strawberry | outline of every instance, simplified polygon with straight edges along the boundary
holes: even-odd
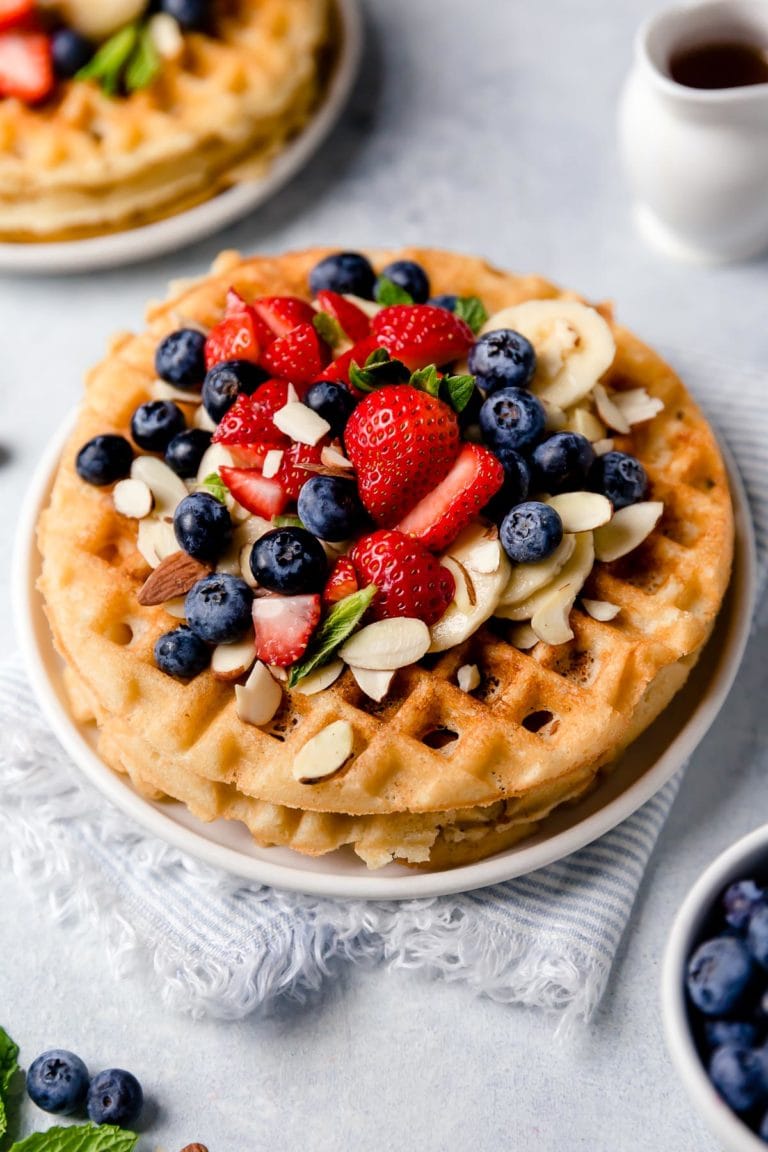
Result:
[[[381,309],[372,319],[372,330],[380,345],[386,348],[392,357],[401,360],[411,370],[418,370],[431,364],[442,365],[466,355],[475,343],[474,335],[468,325],[460,318],[445,309],[429,305],[395,305]]]
[[[380,530],[359,539],[349,556],[358,575],[361,587],[374,583],[377,589],[370,611],[375,620],[397,617],[417,617],[430,627],[443,615],[454,596],[455,586],[453,575],[420,543],[395,530]]]
[[[397,526],[400,531],[418,539],[430,550],[439,551],[447,547],[502,486],[504,479],[504,470],[498,458],[486,448],[474,443],[465,443],[447,476],[417,504],[409,512]]]
[[[253,306],[248,304],[239,291],[231,286],[227,293],[225,311],[225,317],[246,313],[249,315],[256,339],[261,348],[265,348],[274,338],[274,332],[264,321]]]
[[[18,29],[10,29],[0,33],[0,97],[13,97],[30,104],[37,103],[50,95],[54,86],[54,75],[49,37],[42,33]]]
[[[271,594],[254,599],[252,611],[254,625],[257,657],[265,663],[283,667],[290,665],[304,653],[313,632],[319,621],[321,612],[321,602],[319,594],[309,594],[289,596]]]
[[[256,363],[260,360],[261,348],[256,332],[251,310],[247,309],[227,316],[210,330],[205,345],[205,361],[207,370],[224,361],[240,359]]]
[[[329,290],[320,290],[317,295],[317,302],[322,310],[332,316],[338,323],[348,338],[354,343],[361,341],[370,335],[371,327],[370,319],[364,311],[340,294]]]
[[[297,297],[291,296],[261,297],[253,302],[252,308],[271,332],[271,339],[286,335],[299,324],[306,323],[312,324],[316,312],[309,303]]]
[[[367,395],[351,414],[344,432],[346,454],[356,469],[360,498],[375,522],[388,527],[393,526],[447,475],[459,451],[459,428],[456,415],[451,408],[440,400],[407,384],[385,386]]]
[[[275,478],[291,500],[296,500],[302,487],[312,474],[312,470],[300,466],[304,464],[320,464],[322,448],[320,444],[312,446],[296,442],[291,444],[284,452],[280,467]]]
[[[348,386],[350,385],[349,371],[353,363],[362,368],[371,353],[379,347],[377,339],[373,336],[368,336],[328,365],[324,372],[319,375],[318,379],[342,382]]]
[[[34,15],[36,6],[35,0],[0,0],[0,30],[26,23],[28,19]]]
[[[261,472],[255,469],[231,467],[223,465],[220,469],[221,478],[236,501],[253,514],[269,519],[283,513],[290,499],[275,478],[268,479],[262,476]]]
[[[288,381],[277,379],[270,379],[259,385],[251,396],[240,394],[234,404],[222,419],[213,435],[213,442],[231,446],[255,446],[261,450],[267,447],[288,447],[290,441],[273,423],[273,415],[288,402]]]
[[[358,583],[354,565],[348,557],[342,556],[336,562],[322,594],[323,604],[330,605],[352,594],[358,590]]]
[[[317,380],[330,359],[330,350],[320,337],[311,323],[300,323],[283,336],[277,337],[264,351],[262,362],[263,366],[274,375],[284,377],[295,382],[310,383]]]

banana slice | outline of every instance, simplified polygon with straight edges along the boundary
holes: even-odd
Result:
[[[55,12],[65,23],[86,37],[96,41],[105,39],[142,16],[148,5],[146,0],[78,0],[43,0],[40,6]]]
[[[612,363],[615,355],[615,341],[609,325],[596,310],[576,301],[564,300],[531,300],[502,310],[492,316],[483,327],[483,333],[500,328],[510,328],[527,337],[534,346],[537,356],[537,369],[531,389],[542,399],[563,409],[571,407],[587,396]]]
[[[574,634],[570,624],[570,614],[579,593],[592,568],[594,561],[594,546],[591,533],[584,533],[578,537],[574,560],[580,552],[579,562],[572,570],[567,581],[562,582],[563,572],[558,579],[556,588],[541,604],[531,618],[531,628],[541,641],[553,645],[565,643],[574,638]]]
[[[500,595],[509,580],[511,569],[510,563],[488,526],[477,523],[468,526],[450,546],[442,561],[452,572],[456,581],[456,595],[443,616],[431,628],[430,652],[440,652],[460,643],[476,631],[494,612]],[[484,570],[494,566],[489,562],[492,542],[498,550],[498,562],[491,572]]]
[[[499,600],[499,605],[505,607],[523,602],[540,589],[550,584],[572,556],[576,542],[573,534],[566,534],[555,552],[545,560],[534,563],[517,564],[512,570],[508,583]]]
[[[595,552],[592,532],[584,532],[575,536],[573,550],[570,558],[547,584],[540,588],[526,599],[518,603],[498,606],[494,615],[519,622],[530,620],[535,631],[539,634],[532,620],[558,590],[567,587],[569,596],[572,589],[574,600],[590,573],[594,564]]]

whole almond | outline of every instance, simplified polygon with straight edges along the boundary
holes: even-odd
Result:
[[[144,606],[158,605],[185,594],[200,579],[211,572],[211,567],[181,551],[177,551],[166,557],[151,573],[138,593],[138,603]]]

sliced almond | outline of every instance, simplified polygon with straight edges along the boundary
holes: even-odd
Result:
[[[274,678],[265,664],[257,660],[244,686],[235,685],[236,709],[238,716],[243,722],[260,727],[270,722],[280,708],[283,698],[283,691],[280,685]]]
[[[199,428],[206,431],[215,432],[217,425],[208,412],[202,403],[196,409],[193,416],[192,421],[194,427]]]
[[[614,402],[614,398],[609,395],[603,385],[597,383],[594,388],[594,394],[595,404],[599,415],[607,426],[622,434],[628,434],[630,430],[630,425],[620,410]]]
[[[289,382],[286,392],[286,403],[299,403],[299,397],[296,389],[293,383]]]
[[[315,445],[330,432],[330,424],[316,412],[300,402],[289,402],[275,413],[272,421],[278,429],[294,441],[309,445]]]
[[[156,457],[142,455],[134,459],[131,468],[131,478],[142,481],[151,491],[154,502],[155,512],[158,517],[172,516],[177,506],[188,494],[187,487],[179,476],[161,460]]]
[[[451,572],[454,579],[455,590],[452,602],[463,612],[468,612],[477,605],[477,591],[474,582],[466,566],[452,556],[446,556],[441,559],[441,565]]]
[[[262,468],[262,474],[264,478],[270,479],[277,475],[280,469],[283,459],[284,454],[282,450],[278,449],[271,449],[266,454]]]
[[[491,574],[498,571],[501,561],[501,546],[498,540],[491,539],[480,543],[468,553],[465,564],[467,568],[481,574]]]
[[[576,595],[571,585],[565,585],[552,592],[531,619],[531,628],[542,642],[552,645],[559,645],[573,639],[574,634],[570,626],[569,619]]]
[[[581,603],[584,609],[591,617],[600,622],[608,622],[614,619],[620,613],[620,606],[607,601],[597,600],[586,598],[582,598]]]
[[[154,400],[169,400],[174,402],[195,405],[200,405],[202,401],[200,391],[195,391],[180,389],[161,379],[156,379],[150,387],[150,394]]]
[[[576,491],[564,493],[548,498],[546,502],[558,512],[563,524],[563,528],[566,533],[577,533],[585,531],[591,531],[609,522],[613,512],[612,504],[604,495],[585,491]]]
[[[292,771],[293,777],[303,783],[313,783],[326,778],[338,771],[347,763],[354,753],[354,731],[348,720],[337,720],[322,729],[301,748],[294,760]]]
[[[337,449],[331,446],[324,446],[321,451],[321,463],[326,466],[331,468],[345,470],[350,470],[354,468],[353,464]]]
[[[460,667],[457,672],[457,681],[459,688],[468,693],[477,688],[481,682],[481,677],[477,665],[473,664],[465,664]]]
[[[373,670],[350,666],[350,671],[357,684],[366,695],[377,702],[381,702],[389,691],[395,672],[391,670]]]
[[[384,306],[374,301],[362,298],[353,294],[344,294],[345,299],[352,303],[372,319],[380,310]]]
[[[154,517],[146,517],[138,522],[137,543],[137,548],[150,567],[156,568],[163,559],[181,550],[176,539],[172,523],[165,520],[160,520]]]
[[[279,682],[284,683],[288,681],[288,672],[286,668],[275,665],[267,665],[268,668],[272,676]]]
[[[113,501],[117,512],[124,516],[137,519],[142,519],[149,515],[152,510],[154,502],[152,492],[146,483],[141,480],[131,478],[118,481],[113,490]]]
[[[151,41],[161,59],[173,61],[179,59],[184,51],[184,37],[178,21],[172,16],[163,12],[159,12],[150,17],[147,28]]]
[[[217,679],[225,681],[235,681],[244,675],[252,666],[256,658],[256,651],[254,638],[252,636],[235,643],[217,645],[213,651],[211,661],[211,668],[214,675]]]
[[[574,536],[574,547],[571,557],[552,580],[521,602],[510,605],[498,605],[495,614],[503,618],[519,621],[531,620],[543,605],[549,600],[553,593],[567,585],[570,591],[572,585],[574,600],[592,570],[594,559],[593,533],[583,532]]]
[[[539,642],[539,638],[527,622],[521,622],[510,627],[507,637],[510,644],[519,649],[526,651],[531,649]]]
[[[605,425],[595,414],[585,407],[576,407],[569,413],[566,426],[568,430],[586,437],[591,443],[604,437],[606,433]]]
[[[597,560],[609,562],[619,559],[633,550],[649,536],[656,526],[663,512],[664,506],[661,501],[644,501],[627,506],[617,511],[610,522],[595,532],[595,548]]]
[[[330,687],[341,674],[345,666],[342,660],[336,659],[312,672],[302,679],[295,687],[293,691],[303,695],[313,695]]]
[[[180,596],[167,601],[163,603],[163,610],[174,618],[183,620],[186,619],[186,596]]]
[[[614,450],[615,442],[613,438],[603,438],[592,443],[592,447],[595,454],[598,457],[606,454],[609,452]]]
[[[568,418],[566,413],[563,409],[547,400],[542,399],[541,402],[544,408],[545,414],[545,430],[549,432],[557,432],[565,430],[568,426]]]
[[[364,627],[350,638],[339,650],[339,655],[345,662],[358,668],[387,671],[394,670],[413,664],[425,655],[430,645],[430,632],[424,622],[416,618],[401,617],[378,621]]]
[[[162,559],[144,583],[137,596],[139,604],[146,606],[157,605],[180,596],[189,591],[195,583],[212,570],[209,566],[179,550]]]
[[[239,555],[239,574],[249,587],[254,588],[258,587],[258,583],[253,575],[250,563],[250,557],[252,550],[252,544],[244,544],[240,550]]]
[[[196,478],[197,484],[201,484],[212,474],[219,474],[222,466],[234,466],[234,460],[228,449],[223,445],[218,443],[209,445],[201,459]]]
[[[540,589],[551,583],[566,563],[571,559],[575,546],[575,537],[571,534],[566,534],[555,552],[545,560],[533,563],[520,564],[513,566],[508,582],[499,600],[499,605],[503,607],[523,602]]]
[[[650,396],[645,388],[637,388],[615,393],[611,397],[613,403],[619,410],[626,421],[631,426],[645,422],[653,418],[664,409],[664,402],[659,398]]]

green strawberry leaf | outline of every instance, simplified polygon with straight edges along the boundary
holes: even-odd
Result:
[[[35,1133],[11,1146],[8,1152],[132,1152],[139,1138],[137,1134],[111,1125],[87,1124],[66,1127],[54,1127],[42,1132]]]
[[[304,528],[304,525],[298,516],[290,514],[285,514],[281,515],[276,515],[272,517],[272,523],[276,528],[289,527]]]
[[[19,1068],[17,1060],[19,1052],[18,1047],[4,1029],[0,1026],[0,1144],[7,1130],[7,1121],[6,1102],[11,1083]]]
[[[471,375],[445,376],[440,383],[448,395],[449,401],[454,410],[459,413],[467,406],[475,388],[475,378]]]
[[[161,60],[147,23],[140,30],[136,47],[127,64],[125,75],[125,84],[129,93],[146,87],[154,80],[161,68]]]
[[[313,642],[303,658],[292,665],[289,671],[288,687],[293,688],[302,679],[317,668],[329,662],[337,650],[356,628],[370,605],[377,590],[374,584],[369,586],[346,597],[334,604],[316,632]]]
[[[430,365],[422,369],[412,372],[409,383],[417,389],[422,390],[435,397],[437,397],[440,387],[440,378],[435,365]]]
[[[313,325],[318,334],[331,348],[335,348],[345,340],[345,334],[338,321],[329,313],[324,311],[319,311],[313,318]]]
[[[404,289],[386,277],[378,277],[375,288],[375,297],[377,302],[384,306],[388,306],[414,303],[413,297]]]
[[[117,93],[123,71],[135,51],[139,37],[139,30],[137,24],[130,24],[120,30],[103,44],[88,63],[74,77],[79,80],[95,80],[99,82],[104,92],[111,97]]]
[[[350,382],[361,391],[366,393],[371,392],[382,386],[409,382],[410,373],[403,363],[396,359],[391,359],[386,349],[377,348],[368,357],[362,369],[354,361],[350,367]]]
[[[224,482],[218,473],[212,472],[202,481],[202,489],[219,501],[220,503],[225,504],[228,490]]]
[[[454,314],[466,322],[474,334],[478,333],[488,319],[488,314],[481,300],[477,296],[459,297],[454,308]]]

